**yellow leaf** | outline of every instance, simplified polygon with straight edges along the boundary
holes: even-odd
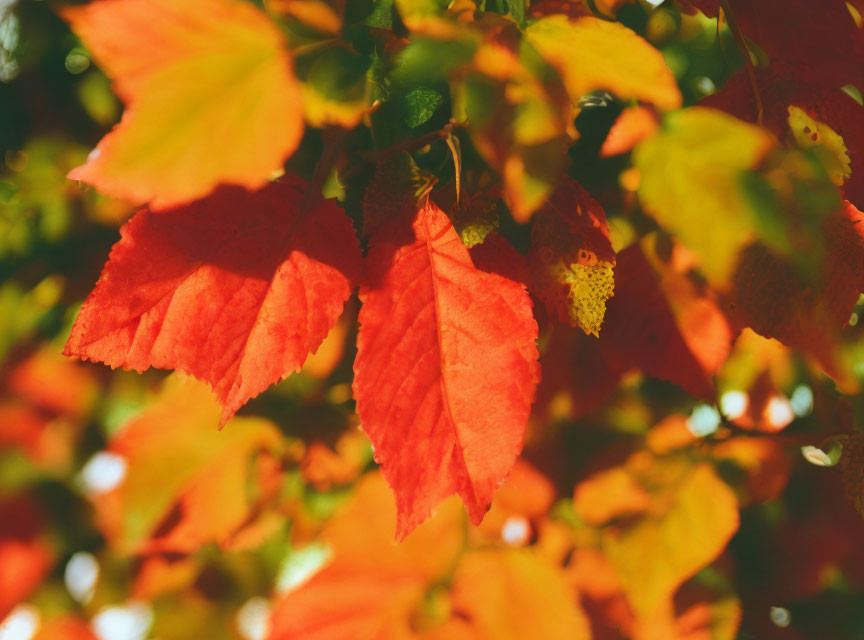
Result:
[[[675,109],[681,106],[681,96],[674,75],[665,63],[661,53],[632,31],[621,24],[592,17],[582,17],[574,20],[562,15],[553,15],[539,20],[525,30],[528,38],[546,62],[558,70],[573,103],[577,104],[582,96],[592,91],[606,89],[624,99],[632,98],[655,104],[662,109]]]
[[[667,230],[677,235],[684,245],[698,254],[703,272],[713,284],[723,285],[728,279],[736,262],[738,251],[755,238],[754,215],[738,185],[742,172],[754,168],[774,142],[773,137],[765,130],[713,109],[696,107],[668,115],[659,133],[636,146],[634,162],[641,175],[638,194],[644,207]]]
[[[303,128],[300,92],[281,33],[265,14],[248,3],[237,0],[106,0],[64,10],[63,14],[109,76],[128,106],[119,125],[102,139],[85,164],[72,171],[68,177],[88,183],[109,194],[137,202],[151,201],[152,206],[163,207],[203,197],[222,181],[254,188],[262,186],[299,144]]]
[[[733,492],[716,474],[708,464],[700,464],[688,472],[684,478],[671,479],[672,490],[668,498],[667,508],[663,512],[647,515],[631,526],[619,529],[605,529],[602,534],[602,544],[621,581],[625,593],[639,616],[648,616],[670,598],[682,583],[716,558],[723,550],[739,524],[737,500]]]
[[[788,106],[789,115],[788,120],[790,129],[798,146],[806,149],[815,147],[830,179],[836,186],[842,186],[844,182],[851,174],[851,166],[847,148],[842,137],[838,134],[828,125],[812,118],[801,108],[794,106]]]
[[[577,595],[567,582],[561,570],[528,550],[481,550],[468,553],[462,558],[453,580],[453,609],[466,615],[477,632],[474,637],[499,640],[523,640],[527,638],[541,638],[545,640],[588,640],[591,636],[589,623],[578,602]]]

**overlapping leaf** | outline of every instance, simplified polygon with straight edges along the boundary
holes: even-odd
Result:
[[[350,222],[333,200],[321,203],[308,212],[301,210],[304,184],[298,179],[290,177],[254,193],[226,187],[200,202],[162,212],[142,210],[124,227],[97,286],[84,305],[67,344],[66,354],[142,371],[150,366],[182,370],[208,382],[224,405],[221,422],[225,422],[250,398],[301,367],[309,352],[316,350],[337,320],[360,270],[360,255]]]
[[[121,458],[127,472],[117,487],[93,497],[102,534],[123,553],[192,552],[204,544],[215,542],[226,544],[252,514],[256,502],[266,491],[266,485],[260,485],[254,458],[260,452],[277,452],[280,445],[280,435],[274,424],[259,418],[238,418],[220,432],[213,427],[221,410],[204,385],[190,378],[177,377],[168,380],[161,395],[153,405],[127,423],[109,443],[108,452]],[[257,488],[247,494],[250,484]]]
[[[754,215],[739,186],[740,174],[755,167],[775,142],[766,131],[712,109],[691,108],[668,115],[659,133],[638,145],[634,153],[634,164],[640,169],[639,197],[643,205],[665,229],[677,235],[685,246],[694,251],[699,257],[703,271],[711,283],[724,285],[731,274],[739,251],[756,237]]]
[[[681,106],[681,95],[674,76],[665,63],[661,54],[635,33],[621,24],[592,17],[572,19],[562,15],[555,15],[539,19],[525,30],[529,40],[550,65],[557,69],[574,104],[585,94],[598,89],[608,89],[621,98],[633,98],[656,105],[664,109],[674,109]]]
[[[649,237],[641,244],[632,245],[618,254],[616,270],[616,294],[608,303],[605,323],[600,335],[602,353],[614,370],[623,371],[636,366],[649,375],[674,382],[696,397],[710,398],[713,394],[712,376],[720,368],[729,352],[733,334],[728,321],[708,290],[692,279],[689,273],[692,263],[680,246],[673,247],[669,261],[661,260],[653,246],[657,238]]]
[[[360,327],[354,382],[354,392],[363,429],[369,435],[383,472],[396,493],[399,518],[396,536],[403,537],[421,522],[441,499],[457,492],[466,504],[473,522],[479,522],[492,500],[493,493],[511,467],[522,445],[522,435],[538,378],[536,339],[537,328],[523,284],[477,269],[447,216],[431,202],[417,211],[413,221],[400,216],[374,236],[365,283],[361,287]]]
[[[268,17],[250,4],[236,0],[190,0],[178,3],[167,0],[99,0],[85,6],[66,9],[63,14],[107,72],[127,106],[121,123],[99,143],[84,165],[72,171],[69,177],[89,183],[107,193],[136,202],[151,202],[155,206],[170,206],[206,195],[219,183],[235,183],[251,188],[261,187],[298,145],[303,129],[301,96],[281,34]]]
[[[613,295],[615,255],[609,240],[605,211],[576,181],[566,180],[536,216],[532,228],[532,247],[531,260],[534,279],[534,292],[545,302],[551,313],[562,321],[581,328],[585,333],[598,335],[605,313],[607,299]]]

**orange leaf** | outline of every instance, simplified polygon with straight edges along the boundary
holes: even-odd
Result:
[[[112,79],[127,107],[120,124],[100,142],[85,164],[69,173],[70,178],[90,183],[106,193],[136,202],[152,201],[153,206],[162,207],[193,200],[207,194],[220,182],[259,188],[298,146],[303,128],[299,86],[291,71],[291,61],[278,28],[260,11],[248,3],[233,0],[100,0],[81,7],[67,8],[62,13]]]
[[[546,640],[588,640],[591,636],[590,625],[578,602],[576,594],[567,583],[563,572],[528,550],[478,550],[466,554],[462,559],[453,578],[452,608],[457,615],[467,619],[479,637],[500,640],[521,640],[525,638],[542,638]]]
[[[396,537],[403,538],[444,498],[457,492],[468,507],[472,522],[479,523],[490,504],[495,490],[509,471],[518,455],[538,375],[536,340],[538,330],[524,285],[477,268],[445,213],[431,202],[417,212],[413,222],[399,217],[374,236],[368,260],[367,281],[361,287],[360,327],[353,388],[363,429],[370,437],[383,473],[396,494],[399,514]]]
[[[0,562],[0,621],[4,618],[17,603],[28,597],[48,573],[54,563],[54,553],[40,537],[44,526],[44,517],[32,500],[24,495],[3,497],[0,503]]]
[[[190,378],[175,377],[167,381],[161,394],[154,404],[127,423],[110,442],[108,451],[125,459],[127,472],[120,485],[109,492],[94,496],[100,530],[122,552],[192,552],[203,544],[225,540],[244,524],[254,505],[254,497],[247,494],[247,479],[252,476],[254,459],[257,451],[278,448],[280,441],[279,432],[272,423],[259,418],[236,418],[221,432],[214,427],[220,408],[205,386]]]
[[[637,106],[624,109],[611,128],[599,152],[601,157],[607,157],[629,152],[640,142],[653,134],[658,128],[657,118],[652,110],[643,106]]]
[[[333,201],[323,201],[308,213],[300,209],[305,183],[298,178],[289,177],[254,193],[226,186],[202,201],[165,211],[142,210],[125,226],[96,287],[83,306],[66,346],[65,354],[141,371],[151,366],[181,370],[209,383],[224,406],[220,420],[224,424],[246,401],[301,367],[309,352],[316,350],[338,319],[360,269],[360,255],[350,221]]]
[[[270,640],[297,638],[320,640],[340,640],[347,638],[366,640],[414,638],[412,619],[421,608],[427,587],[450,572],[464,541],[463,515],[454,499],[440,505],[435,514],[398,544],[391,539],[397,516],[386,482],[380,474],[374,473],[361,478],[351,500],[328,522],[322,536],[330,551],[330,563],[305,583],[286,593],[277,603],[272,616]]]

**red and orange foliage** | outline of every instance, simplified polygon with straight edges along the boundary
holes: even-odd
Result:
[[[524,640],[731,640],[737,636],[851,639],[864,595],[862,440],[864,338],[858,325],[864,288],[864,65],[861,1],[681,0],[676,4],[623,1],[219,0],[94,0],[57,9],[82,44],[64,54],[70,74],[85,60],[103,93],[86,113],[123,113],[69,177],[139,209],[116,233],[96,191],[68,184],[31,187],[74,163],[28,170],[28,153],[4,153],[0,198],[24,223],[0,249],[3,274],[27,262],[0,299],[16,316],[0,323],[0,635],[30,624],[30,638],[105,639],[118,615],[156,637],[261,640]],[[86,258],[106,252],[109,232],[115,243],[92,292],[73,316],[96,276]],[[56,248],[49,214],[61,209],[69,216]],[[67,47],[68,36],[33,41]],[[11,69],[0,46],[0,79]],[[824,601],[841,611],[812,614]]]

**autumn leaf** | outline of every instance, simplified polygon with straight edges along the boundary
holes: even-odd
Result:
[[[633,162],[640,172],[639,197],[646,210],[667,230],[677,235],[681,242],[699,256],[702,269],[711,283],[724,286],[732,272],[738,252],[756,237],[754,215],[738,184],[742,172],[753,169],[774,143],[773,138],[765,131],[715,110],[696,107],[668,115],[658,134],[639,144],[634,151]]]
[[[531,259],[535,293],[546,305],[552,315],[573,326],[579,327],[587,334],[598,335],[604,318],[607,299],[613,295],[615,255],[609,239],[605,213],[599,203],[574,181],[566,179],[559,187],[544,207],[535,216],[532,228],[532,246]]]
[[[54,640],[60,638],[64,640],[99,640],[93,632],[89,624],[84,620],[71,615],[62,615],[47,621],[41,625],[32,640]]]
[[[630,525],[603,531],[602,546],[620,578],[624,590],[637,615],[648,615],[672,595],[681,583],[716,558],[738,527],[738,506],[733,492],[707,464],[700,464],[687,471],[670,488],[666,512],[649,514]]]
[[[467,619],[479,638],[494,638],[498,640],[515,640],[532,637],[554,640],[588,640],[591,636],[590,623],[579,605],[575,593],[566,582],[563,571],[528,550],[490,550],[473,551],[462,559],[453,578],[452,606],[457,615]]]
[[[676,383],[694,396],[708,399],[714,396],[712,376],[720,368],[729,352],[733,336],[730,324],[708,290],[690,278],[687,254],[680,246],[673,246],[671,260],[664,262],[652,246],[658,240],[649,236],[643,243],[632,245],[618,254],[616,270],[616,294],[608,303],[604,327],[600,335],[601,349],[611,368],[622,372],[636,366],[649,375]]]
[[[255,497],[247,492],[248,478],[253,477],[255,457],[259,451],[277,451],[280,445],[280,435],[274,424],[260,418],[237,418],[221,431],[213,428],[221,409],[204,385],[190,378],[176,377],[168,380],[156,402],[128,422],[109,443],[108,452],[123,459],[127,473],[117,487],[93,497],[102,534],[123,553],[149,553],[158,552],[191,553],[204,544],[215,542],[226,543],[252,513]]]
[[[160,212],[143,209],[123,229],[96,288],[84,304],[66,346],[65,354],[141,371],[151,366],[181,370],[208,382],[223,404],[222,425],[249,399],[301,367],[309,352],[316,350],[336,322],[360,270],[360,256],[350,221],[333,201],[324,201],[307,213],[300,209],[305,183],[290,176],[253,194],[237,187],[225,187],[200,202]]]
[[[856,24],[845,0],[826,0],[817,4],[805,0],[729,0],[728,8],[733,18],[745,36],[757,44],[770,57],[772,69],[806,82],[819,84],[827,88],[838,89],[846,85],[862,86],[864,82],[864,70],[858,62],[864,54],[864,30]],[[700,8],[710,15],[716,15],[717,2],[700,1]]]
[[[852,171],[843,186],[844,196],[857,207],[864,207],[864,171],[859,170],[864,163],[864,107],[850,95],[838,88],[828,88],[768,69],[756,69],[755,76],[762,106],[763,125],[781,139],[787,138],[791,132],[789,118],[790,106],[798,108],[808,117],[828,126],[841,137],[846,148]],[[703,100],[701,104],[723,110],[745,121],[756,122],[759,113],[752,84],[746,70],[741,70],[730,78],[720,91]]]
[[[607,157],[629,152],[638,144],[655,133],[659,125],[657,118],[651,110],[644,106],[626,107],[612,126],[599,152],[600,157]]]
[[[261,11],[239,0],[190,0],[179,4],[168,0],[100,0],[81,7],[66,8],[62,13],[115,83],[116,90],[127,106],[121,123],[99,143],[85,164],[68,174],[73,179],[84,181],[109,194],[137,202],[151,202],[153,207],[167,207],[207,195],[219,183],[231,183],[253,188],[261,187],[299,144],[303,128],[300,89],[291,69],[291,60],[278,29]]]
[[[17,495],[4,495],[0,501],[0,520],[3,524],[0,528],[0,620],[2,620],[17,603],[27,598],[49,572],[54,562],[54,551],[44,538],[45,516],[34,499],[24,494]]]
[[[351,501],[335,514],[323,531],[322,538],[328,548],[330,560],[317,574],[280,598],[272,614],[270,640],[294,638],[316,640],[351,638],[374,640],[381,638],[414,638],[411,621],[421,609],[427,588],[451,570],[464,539],[460,521],[463,517],[455,499],[440,505],[435,514],[398,544],[392,538],[397,516],[386,482],[380,474],[372,473],[363,477],[358,483]]]
[[[455,114],[459,120],[465,122],[474,145],[484,158],[502,177],[502,197],[516,221],[526,222],[548,197],[565,166],[566,145],[577,135],[572,123],[573,107],[562,87],[545,81],[534,52],[523,46],[523,36],[511,21],[484,17],[484,38],[474,53],[469,65],[461,70],[451,82]]]
[[[635,33],[621,24],[592,17],[582,17],[574,20],[562,15],[540,18],[526,29],[528,39],[547,62],[559,71],[573,104],[577,104],[583,95],[599,89],[607,89],[623,100],[631,98],[654,104],[663,109],[675,109],[681,106],[681,96],[673,73],[666,65],[661,54]]]
[[[764,336],[770,337],[815,356],[825,371],[848,386],[853,383],[834,353],[840,329],[846,325],[864,286],[864,216],[850,203],[846,202],[840,210],[824,216],[820,229],[822,245],[827,251],[815,273],[808,277],[788,261],[760,245],[754,245],[745,251],[734,276],[731,297],[732,312],[737,321]]]
[[[354,392],[363,429],[368,434],[384,474],[396,494],[399,517],[396,537],[403,538],[445,497],[457,492],[468,508],[473,523],[479,522],[492,500],[493,493],[512,466],[521,447],[523,432],[538,379],[537,328],[524,285],[477,269],[447,216],[432,203],[420,208],[412,222],[400,217],[384,228],[374,238],[368,260],[368,272],[360,294],[363,305],[359,318],[358,352],[355,364]]]

